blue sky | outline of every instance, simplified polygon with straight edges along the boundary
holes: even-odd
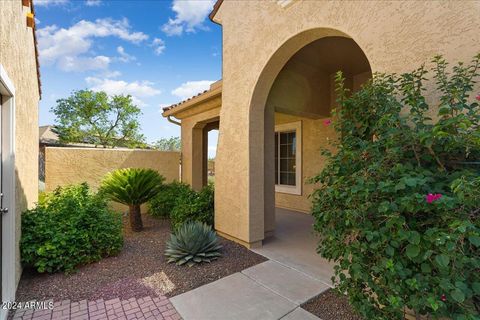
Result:
[[[210,83],[221,78],[221,27],[211,22],[208,17],[214,2],[213,0],[134,1],[104,0],[35,0],[35,4],[41,69],[42,91],[39,125],[54,124],[54,115],[50,113],[50,108],[56,104],[56,100],[67,96],[74,90],[82,89],[103,90],[110,94],[130,94],[143,113],[140,119],[142,130],[150,143],[162,137],[180,136],[179,127],[171,124],[161,116],[161,108],[189,97],[208,88]],[[209,155],[214,155],[217,137],[215,133],[209,138]]]

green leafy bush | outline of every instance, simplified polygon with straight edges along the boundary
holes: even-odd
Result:
[[[194,191],[190,188],[187,184],[175,181],[168,184],[163,184],[158,194],[148,202],[148,211],[152,216],[162,218],[170,218],[170,215],[176,204],[177,199],[187,197]]]
[[[459,64],[454,66],[449,75],[447,62],[441,57],[434,58],[433,79],[438,91],[439,100],[428,105],[424,83],[432,74],[422,67],[410,73],[399,75],[375,75],[373,81],[351,96],[344,87],[342,75],[337,75],[337,90],[340,108],[335,112],[334,123],[339,138],[334,155],[324,151],[329,160],[328,164],[314,180],[320,185],[313,195],[313,214],[315,218],[315,228],[321,238],[318,251],[322,256],[337,262],[334,281],[341,292],[346,292],[353,306],[367,319],[403,319],[403,308],[411,309],[417,315],[429,315],[433,318],[448,317],[455,320],[480,319],[480,175],[480,96],[472,92],[474,83],[478,78],[479,54],[470,65]],[[436,110],[439,114],[433,119],[429,118]]]
[[[156,171],[151,169],[137,168],[124,168],[115,170],[106,174],[101,183],[100,192],[104,194],[111,200],[129,206],[129,214],[131,230],[137,232],[143,230],[143,223],[141,217],[141,205],[156,196],[160,190],[163,182],[166,179]]]
[[[58,187],[55,191],[43,194],[42,199],[34,209],[28,210],[22,214],[21,260],[25,265],[34,267],[39,272],[73,271],[77,266],[100,260],[103,257],[114,255],[120,251],[123,245],[122,224],[120,215],[115,213],[108,208],[106,200],[100,196],[91,192],[87,184]]]
[[[191,192],[180,195],[177,199],[170,216],[172,225],[175,231],[183,224],[190,221],[199,221],[211,226],[214,226],[214,188],[213,184],[210,184],[198,192],[191,190]]]
[[[165,254],[168,258],[169,263],[175,262],[178,265],[182,265],[186,264],[190,266],[194,265],[195,263],[210,262],[221,256],[220,250],[222,246],[218,244],[218,239],[211,227],[204,223],[196,221],[190,221],[192,222],[187,222],[180,226],[176,232],[172,234],[170,239],[167,243]]]

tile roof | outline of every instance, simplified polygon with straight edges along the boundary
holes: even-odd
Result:
[[[33,33],[35,52],[35,57],[37,76],[38,88],[39,92],[40,100],[41,98],[42,93],[41,86],[40,68],[39,59],[39,55],[37,39],[36,34],[36,25],[34,22],[33,29]],[[32,13],[35,18],[35,12],[33,2],[33,0],[30,0],[31,13]]]
[[[221,5],[223,2],[223,0],[217,0],[215,4],[214,5],[212,12],[209,14],[209,18],[212,22],[216,23],[218,23],[213,20],[215,15],[219,9]]]
[[[206,94],[215,90],[219,87],[221,86],[222,79],[217,81],[211,84],[209,89],[195,95],[189,98],[179,102],[163,108],[164,113],[165,112],[184,105],[188,102],[194,99],[196,99]]]

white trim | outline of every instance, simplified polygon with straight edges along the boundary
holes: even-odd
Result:
[[[275,184],[275,192],[292,194],[297,195],[302,195],[302,152],[303,154],[302,145],[302,121],[297,121],[288,123],[276,125],[275,128],[275,133],[279,132],[294,131],[296,132],[296,168],[295,173],[296,181],[295,186],[292,186]]]
[[[16,216],[15,195],[16,195],[15,182],[15,88],[2,65],[0,63],[0,94],[2,95],[1,116],[2,160],[2,186],[4,195],[3,200],[3,206],[9,209],[8,213],[4,214],[0,213],[2,221],[2,275],[2,295],[3,301],[12,301],[15,299],[16,281]],[[0,309],[0,320],[6,319],[6,310]]]
[[[15,88],[13,85],[13,83],[8,76],[6,71],[2,65],[0,63],[0,94],[7,96],[15,96]]]

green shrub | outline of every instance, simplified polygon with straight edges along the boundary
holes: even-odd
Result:
[[[203,188],[200,192],[193,191],[183,194],[177,198],[175,205],[170,216],[172,225],[175,231],[183,224],[190,221],[199,221],[211,226],[214,226],[214,188],[213,183]]]
[[[120,215],[108,209],[106,200],[100,196],[91,192],[87,184],[58,187],[55,191],[43,195],[41,200],[34,209],[28,210],[22,214],[21,260],[25,265],[35,267],[39,272],[73,271],[77,266],[100,260],[103,257],[117,254],[123,246],[122,223]]]
[[[182,265],[186,264],[190,266],[194,265],[195,263],[210,262],[221,256],[219,251],[222,246],[218,244],[218,239],[211,227],[203,223],[196,221],[187,222],[180,226],[176,232],[172,234],[170,239],[167,243],[165,254],[168,258],[169,263],[175,262],[178,265]]]
[[[341,73],[337,76],[339,111],[335,113],[334,122],[339,138],[336,154],[325,153],[329,160],[328,165],[313,181],[321,183],[313,196],[313,214],[315,218],[315,228],[321,238],[318,251],[322,256],[336,262],[335,281],[340,291],[348,294],[350,301],[359,313],[367,319],[403,319],[402,309],[408,308],[418,315],[429,315],[433,318],[446,317],[456,320],[479,319],[480,297],[480,169],[480,96],[472,92],[474,83],[478,78],[479,54],[470,65],[457,64],[448,75],[447,64],[441,57],[434,58],[433,78],[440,96],[431,106],[426,102],[424,83],[429,74],[424,67],[403,75],[375,75],[374,80],[359,91],[349,95],[344,87]],[[436,119],[428,118],[439,108]]]
[[[170,218],[170,215],[177,201],[177,199],[186,197],[193,192],[187,184],[175,181],[168,184],[163,184],[158,194],[148,202],[148,211],[152,216],[162,218]]]
[[[101,183],[100,191],[107,196],[111,200],[129,206],[129,214],[131,230],[137,232],[143,230],[143,223],[141,217],[141,205],[156,196],[160,190],[163,182],[166,179],[156,171],[151,169],[137,168],[127,168],[123,169],[118,169],[106,174]]]

